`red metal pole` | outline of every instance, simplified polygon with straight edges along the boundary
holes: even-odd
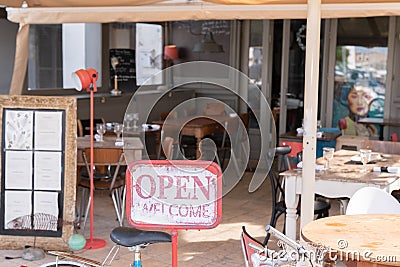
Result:
[[[92,88],[90,91],[90,202],[91,200],[90,207],[90,243],[93,243],[93,238],[94,226],[93,228],[94,222],[94,92]]]
[[[172,243],[172,267],[177,267],[178,265],[178,232],[177,230],[173,230],[171,231]]]
[[[94,227],[94,94],[97,90],[96,79],[93,82],[93,88],[90,88],[90,146],[90,191],[90,236],[86,243],[85,248],[88,249],[93,249],[102,248],[106,246],[106,241],[102,239],[93,239]]]

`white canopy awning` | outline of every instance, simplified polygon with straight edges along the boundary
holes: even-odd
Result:
[[[155,22],[181,20],[208,20],[251,19],[306,19],[308,8],[306,0],[195,0],[191,1],[175,0],[164,1],[160,0],[100,0],[96,1],[90,0],[26,0],[28,7],[21,7],[24,1],[0,0],[0,5],[8,6],[7,11],[9,20],[20,24],[20,31],[17,36],[16,59],[10,93],[15,94],[21,94],[26,71],[28,50],[28,24],[93,23],[126,22]],[[324,0],[320,6],[320,12],[321,18],[388,16],[400,15],[400,1],[386,0],[355,0],[350,3],[346,0]]]
[[[197,0],[188,1],[180,0],[110,0],[56,0],[58,1],[50,0],[0,0],[0,5],[11,7],[21,7],[24,2],[30,7],[91,7],[134,6],[146,5],[159,2],[184,3],[192,4],[194,2],[208,2],[223,5],[268,5],[279,4],[284,5],[303,4],[307,4],[307,0],[202,0]],[[350,1],[346,0],[322,0],[321,4],[336,4],[359,3],[363,4],[374,3],[383,4],[400,2],[397,0],[354,0]]]
[[[28,32],[29,24],[68,23],[96,22],[100,23],[113,22],[137,22],[187,20],[252,19],[292,19],[307,18],[305,88],[304,118],[306,134],[303,139],[304,157],[303,172],[302,211],[301,221],[302,225],[312,220],[313,215],[315,168],[316,128],[318,93],[318,78],[320,42],[319,44],[321,18],[365,17],[380,16],[393,16],[400,15],[400,1],[388,0],[322,0],[287,0],[218,0],[190,1],[126,0],[26,0],[28,7],[21,7],[23,0],[0,0],[0,5],[7,6],[8,19],[21,25],[17,38],[17,42],[15,62],[10,94],[21,94],[27,66],[28,50]]]
[[[187,3],[168,1],[158,2],[160,1],[146,1],[154,4],[136,6],[132,4],[127,6],[119,5],[109,6],[103,5],[94,7],[90,6],[77,7],[75,6],[62,6],[59,2],[70,2],[68,1],[49,1],[58,3],[60,6],[54,7],[50,5],[49,7],[7,8],[8,15],[8,19],[16,23],[25,24],[42,24],[83,23],[136,22],[149,22],[183,20],[203,20],[258,19],[305,19],[307,16],[307,4],[303,1],[259,1],[255,0],[255,2],[274,2],[274,4],[250,5],[237,4],[231,5],[227,5],[196,1]],[[329,3],[321,4],[321,18],[361,17],[382,16],[389,16],[400,15],[400,1],[390,1],[386,2],[380,1],[354,1],[345,4],[341,3],[330,3],[338,1],[324,1]],[[290,5],[285,2],[295,2]],[[0,0],[0,5],[5,1]],[[115,1],[118,2],[127,2],[125,1]],[[130,1],[134,3],[138,1]]]

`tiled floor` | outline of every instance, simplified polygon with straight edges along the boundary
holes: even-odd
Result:
[[[269,222],[271,210],[270,182],[266,181],[255,193],[248,193],[247,188],[251,178],[250,173],[246,173],[239,184],[223,198],[223,212],[221,224],[214,229],[198,231],[197,230],[179,231],[178,254],[179,266],[228,266],[232,267],[244,265],[240,241],[241,226],[245,225],[248,232],[260,240],[265,237],[264,227]],[[81,256],[101,261],[107,254],[113,244],[109,237],[110,231],[118,225],[113,212],[112,199],[106,194],[95,194],[95,232],[94,237],[104,239],[108,242],[106,248],[91,250],[83,250],[75,253]],[[171,244],[153,244],[144,250],[142,256],[144,267],[150,267],[171,266]],[[5,260],[4,256],[18,256],[22,255],[22,250],[1,250],[0,255],[0,266],[26,266],[30,267],[37,266],[54,258],[47,255],[44,260],[32,262],[21,259]],[[129,266],[133,259],[133,253],[122,247],[118,257],[111,266]],[[330,214],[338,214],[338,204],[333,200]],[[282,229],[283,221],[283,215],[276,228]]]

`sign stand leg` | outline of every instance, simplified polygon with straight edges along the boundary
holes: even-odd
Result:
[[[178,241],[178,232],[177,230],[173,230],[171,231],[172,243],[172,267],[177,267],[178,265],[178,255],[177,251]]]
[[[129,191],[126,202],[127,206],[127,216],[129,224],[135,227],[142,228],[169,230],[168,241],[171,241],[171,267],[178,267],[178,230],[197,230],[214,228],[220,223],[222,214],[222,172],[219,166],[214,162],[207,161],[169,160],[139,160],[128,165],[126,175],[126,186]],[[190,177],[191,191],[185,194],[193,194],[193,202],[182,203],[181,190],[181,176]],[[181,212],[181,208],[188,210],[189,205],[193,206],[196,211],[199,207],[203,213],[198,216],[189,217]],[[155,207],[159,207],[157,216],[153,216],[153,212],[143,207],[149,207],[150,203]],[[151,192],[144,192],[145,188],[147,188],[149,183],[153,186]],[[158,178],[163,176],[163,180]],[[196,175],[192,175],[195,171]],[[155,192],[160,188],[159,192]]]

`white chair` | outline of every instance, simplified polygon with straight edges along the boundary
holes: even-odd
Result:
[[[400,203],[391,195],[385,191],[381,189],[374,187],[364,187],[355,192],[355,194],[351,197],[346,210],[346,215],[359,214],[400,214]]]

